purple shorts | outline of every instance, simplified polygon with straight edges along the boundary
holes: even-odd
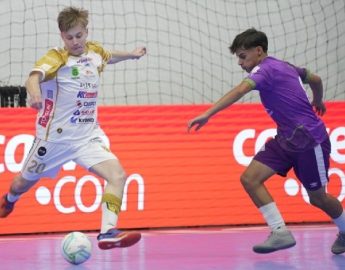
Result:
[[[292,167],[296,175],[299,180],[307,190],[316,190],[328,183],[328,178],[329,160],[331,148],[329,139],[327,139],[313,148],[300,152],[296,152],[284,150],[279,144],[275,138],[266,143],[262,149],[254,156],[254,160],[261,162],[275,171],[278,175],[285,176]]]

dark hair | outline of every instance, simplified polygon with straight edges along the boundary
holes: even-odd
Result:
[[[244,49],[248,49],[253,48],[259,46],[261,46],[264,52],[266,53],[268,48],[268,40],[266,35],[264,32],[258,31],[254,28],[251,28],[237,35],[233,41],[232,45],[229,48],[232,54],[234,54],[237,50],[242,48]]]

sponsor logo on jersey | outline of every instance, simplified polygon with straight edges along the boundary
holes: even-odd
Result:
[[[73,79],[79,78],[79,70],[77,66],[73,66],[71,69],[72,80]]]
[[[96,105],[96,101],[85,101],[83,102],[79,100],[77,100],[76,104],[78,108],[82,108],[83,106],[88,108],[93,107],[97,106]]]
[[[97,89],[98,85],[99,84],[93,83],[88,83],[80,82],[80,88],[87,89]]]
[[[93,92],[83,91],[79,91],[77,95],[77,98],[96,98],[98,94],[98,92]]]
[[[70,120],[71,123],[74,124],[83,124],[94,123],[95,121],[95,119],[93,118],[83,118],[75,117],[71,117]]]
[[[92,61],[92,58],[89,57],[85,57],[80,59],[77,61],[78,64],[85,63]]]
[[[83,106],[88,108],[93,107],[97,106],[96,105],[96,101],[91,101],[89,102],[85,102],[84,101]]]
[[[47,96],[49,99],[53,99],[53,90],[47,90]]]
[[[95,73],[91,70],[90,69],[86,69],[84,72],[85,76],[90,77],[95,77]]]
[[[53,101],[48,99],[45,99],[44,106],[44,110],[41,117],[39,118],[38,123],[40,125],[44,127],[46,127],[48,122],[50,118],[50,115],[53,109],[53,105],[54,105]]]
[[[83,110],[80,112],[82,116],[83,115],[92,115],[96,112],[95,111],[94,109],[89,109],[91,110]]]
[[[72,124],[76,124],[79,118],[77,117],[72,117],[71,116],[70,121]]]
[[[86,116],[84,115],[93,115],[95,111],[94,109],[88,109],[84,110],[77,110],[72,114],[76,116],[82,115]]]
[[[38,155],[40,156],[44,156],[45,155],[47,151],[45,147],[44,148],[43,146],[39,148],[37,152]]]
[[[93,118],[79,118],[78,121],[78,123],[94,123],[95,119]]]

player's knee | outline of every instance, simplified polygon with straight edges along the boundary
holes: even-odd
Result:
[[[256,185],[255,180],[246,173],[243,173],[240,178],[240,181],[242,185],[245,189],[245,190],[249,190],[255,188]]]
[[[127,178],[127,175],[125,171],[122,167],[123,166],[115,166],[117,167],[113,168],[115,172],[115,182],[116,182],[122,185],[126,185],[125,184]]]
[[[110,183],[112,183],[118,186],[124,186],[126,181],[127,177],[126,173],[122,170],[118,171],[106,180]]]
[[[127,175],[124,171],[119,175],[119,181],[124,185],[128,176]]]
[[[322,208],[327,202],[327,196],[325,195],[311,195],[313,196],[309,196],[310,204],[318,208]]]

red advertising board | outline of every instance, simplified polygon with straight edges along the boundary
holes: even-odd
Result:
[[[255,153],[267,139],[275,134],[275,126],[260,104],[238,104],[218,114],[200,131],[187,133],[187,121],[205,110],[210,105],[142,106],[119,106],[101,107],[99,111],[100,123],[107,135],[111,149],[118,156],[127,172],[128,176],[119,224],[119,228],[143,228],[222,225],[263,224],[263,219],[244,191],[239,180],[241,174]],[[104,181],[91,174],[71,161],[64,165],[56,179],[43,179],[19,200],[13,213],[7,219],[0,219],[0,234],[66,231],[77,230],[97,230],[100,225],[100,202]],[[20,170],[22,162],[32,143],[34,132],[35,111],[28,108],[0,108],[0,194],[6,193],[12,179]],[[328,217],[310,205],[305,191],[297,180],[292,171],[286,178],[275,176],[266,183],[287,222],[311,222],[328,221]],[[327,103],[328,111],[323,118],[329,130],[332,146],[329,191],[343,202],[345,195],[345,102]]]

